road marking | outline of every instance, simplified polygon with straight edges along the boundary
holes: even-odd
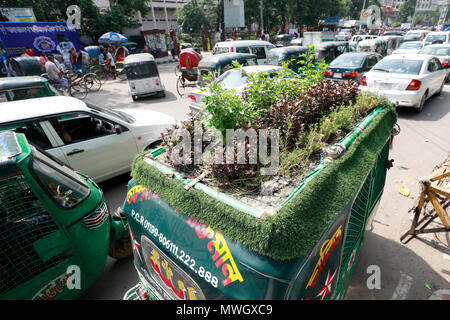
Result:
[[[411,287],[413,282],[413,278],[409,275],[405,274],[400,271],[401,274],[399,282],[390,300],[405,300],[408,293]]]

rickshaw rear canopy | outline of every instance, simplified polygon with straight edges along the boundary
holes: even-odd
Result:
[[[181,51],[179,57],[179,63],[181,68],[191,69],[197,67],[199,63],[202,58],[200,54],[194,50],[189,48]]]
[[[139,53],[137,54],[131,54],[127,56],[124,60],[124,66],[142,63],[147,62],[153,62],[155,61],[154,56],[148,53]]]

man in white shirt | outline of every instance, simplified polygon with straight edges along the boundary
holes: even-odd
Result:
[[[108,51],[107,54],[107,59],[110,71],[113,75],[115,80],[116,78],[116,70],[114,58],[110,51]]]
[[[53,56],[48,56],[48,60],[45,64],[45,69],[48,76],[49,80],[53,81],[55,84],[63,88],[63,89],[67,89],[69,87],[68,82],[66,78],[62,77],[62,73],[60,69],[56,66],[55,61]]]

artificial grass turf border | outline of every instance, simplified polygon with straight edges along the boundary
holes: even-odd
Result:
[[[268,217],[264,220],[243,213],[219,201],[207,196],[201,191],[193,189],[186,191],[182,183],[162,174],[159,170],[148,164],[142,159],[147,152],[142,152],[135,157],[132,166],[132,177],[137,183],[145,186],[155,192],[174,208],[187,215],[199,220],[233,240],[260,254],[265,255],[277,260],[285,260],[298,258],[303,256],[311,250],[329,226],[359,189],[365,178],[374,165],[378,156],[391,134],[391,130],[397,119],[397,115],[393,107],[386,107],[361,134],[342,157],[330,163],[321,171],[296,195],[272,217]]]

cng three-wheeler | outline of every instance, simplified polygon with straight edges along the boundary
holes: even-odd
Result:
[[[0,279],[0,300],[54,300],[79,298],[103,272],[108,254],[115,258],[122,258],[131,254],[131,247],[127,224],[124,218],[110,213],[100,188],[88,177],[74,171],[48,154],[30,145],[24,135],[9,131],[2,131],[0,135]]]

